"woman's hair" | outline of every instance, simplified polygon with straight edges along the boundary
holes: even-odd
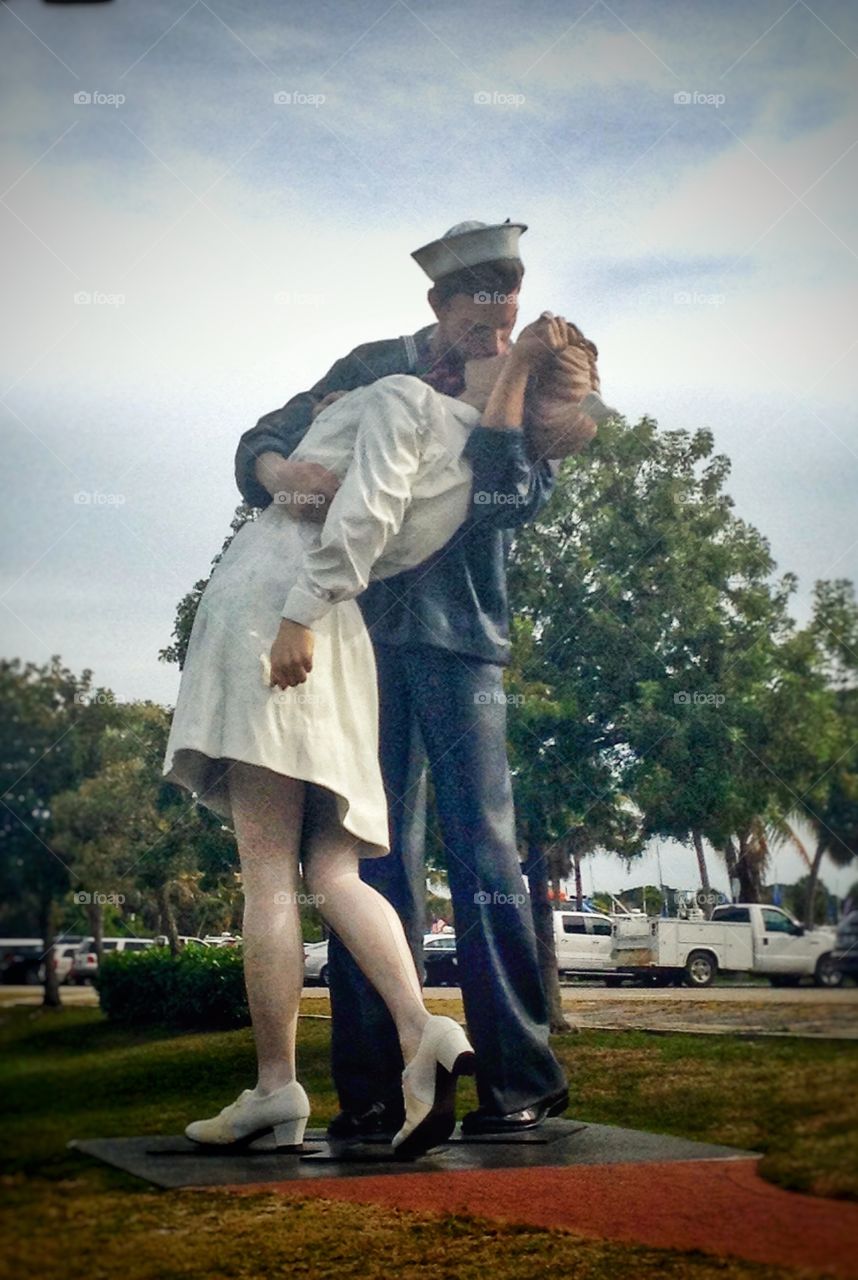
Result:
[[[482,301],[491,302],[503,301],[520,288],[525,268],[519,259],[499,259],[472,267],[465,267],[442,277],[434,283],[433,291],[439,303],[445,303],[458,294],[472,295]]]

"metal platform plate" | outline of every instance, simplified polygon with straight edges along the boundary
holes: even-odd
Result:
[[[219,1148],[205,1149],[181,1136],[152,1136],[73,1140],[69,1145],[74,1149],[163,1188],[228,1185],[250,1185],[319,1178],[375,1176],[523,1167],[550,1167],[753,1158],[755,1153],[670,1136],[564,1119],[551,1119],[535,1130],[514,1136],[468,1138],[457,1130],[448,1142],[413,1163],[398,1162],[387,1144],[379,1141],[335,1146],[327,1141],[324,1130],[307,1130],[302,1150],[294,1152],[275,1151],[272,1138],[259,1139],[254,1145],[236,1150]]]

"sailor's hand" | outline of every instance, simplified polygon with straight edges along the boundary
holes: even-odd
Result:
[[[337,401],[338,399],[347,394],[347,390],[335,390],[325,396],[314,405],[311,411],[311,416],[313,420],[327,407]]]
[[[523,363],[533,370],[539,368],[569,344],[568,327],[564,317],[546,311],[535,321],[528,325],[522,330],[511,349],[510,356],[514,361]]]
[[[314,636],[311,629],[291,620],[283,618],[270,653],[270,685],[282,688],[294,687],[305,682],[308,674],[312,669],[312,663],[314,647]]]
[[[292,461],[281,459],[272,492],[273,502],[284,507],[289,515],[296,519],[319,523],[324,523],[328,507],[340,486],[338,477],[321,465],[310,461]]]

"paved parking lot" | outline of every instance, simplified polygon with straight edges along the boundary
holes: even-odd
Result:
[[[767,985],[740,984],[703,990],[633,988],[611,989],[595,983],[576,983],[563,986],[563,1008],[572,1027],[619,1030],[637,1029],[658,1032],[691,1032],[699,1034],[782,1035],[858,1040],[858,987],[851,986],[836,990],[821,990],[814,987],[775,990]],[[0,986],[0,1004],[41,1005],[43,992],[41,986]],[[69,1007],[94,1006],[99,1002],[94,987],[62,987],[62,1002]],[[461,1012],[461,992],[456,988],[426,988],[427,1000],[451,1002]],[[306,987],[303,997],[325,1002],[319,1013],[327,1013],[328,990],[320,987]]]
[[[43,987],[39,985],[0,985],[0,1005],[41,1005],[43,1000]],[[71,986],[63,985],[61,991],[63,1004],[70,1007],[98,1005],[98,998],[95,989],[90,986]]]
[[[633,1028],[655,1031],[681,1031],[702,1034],[787,1035],[858,1040],[858,986],[826,991],[813,987],[793,989],[774,989],[768,986],[742,986],[704,989],[640,989],[600,990],[594,987],[566,987],[563,992],[563,1006],[567,1017],[574,1026],[619,1029]]]

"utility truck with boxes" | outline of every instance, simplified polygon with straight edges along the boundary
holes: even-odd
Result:
[[[715,906],[708,921],[700,911],[685,918],[647,918],[639,915],[615,918],[612,958],[618,974],[648,978],[665,985],[682,982],[690,987],[709,987],[719,973],[749,973],[767,977],[773,986],[795,986],[806,976],[822,987],[839,987],[843,977],[833,957],[835,930],[828,928],[805,929],[778,906],[739,903]]]

